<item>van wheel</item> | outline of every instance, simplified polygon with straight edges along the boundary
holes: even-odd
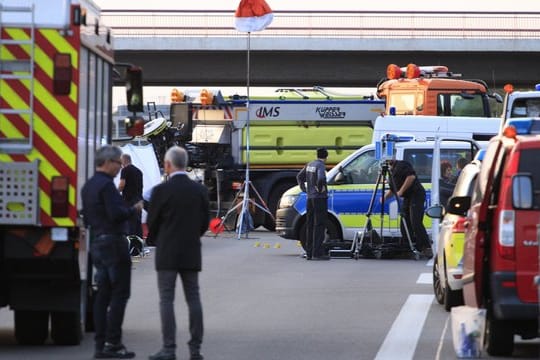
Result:
[[[82,337],[81,322],[80,312],[51,312],[51,337],[56,345],[79,345]]]
[[[511,326],[503,321],[497,320],[493,318],[493,317],[489,310],[486,317],[485,342],[486,351],[492,356],[509,356],[512,354],[514,345],[514,336]]]
[[[45,311],[27,311],[15,310],[14,314],[15,332],[15,337],[18,343],[22,345],[43,345],[48,336],[49,313]]]
[[[334,242],[342,242],[343,240],[341,234],[340,228],[334,220],[327,220],[327,226],[325,236],[323,243],[331,241]],[[306,233],[307,228],[307,224],[305,221],[300,228],[299,233],[299,240],[301,244],[304,251],[307,251],[307,237],[306,239],[307,231]]]
[[[268,202],[267,205],[269,210],[275,218],[276,215],[276,211],[279,205],[282,194],[292,187],[296,185],[296,183],[288,182],[283,182],[285,183],[280,183],[273,187],[268,198]],[[265,213],[264,227],[270,231],[275,231],[275,222],[270,215]]]
[[[436,255],[435,258],[433,266],[433,288],[434,294],[436,299],[439,304],[443,304],[445,300],[444,297],[445,293],[441,286],[440,271],[440,269],[438,265],[438,258]]]

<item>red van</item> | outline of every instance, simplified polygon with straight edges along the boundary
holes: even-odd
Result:
[[[519,335],[524,339],[534,338],[538,336],[539,297],[534,281],[539,269],[539,248],[536,233],[537,226],[540,222],[540,169],[538,165],[540,157],[540,119],[519,119],[510,121],[503,134],[492,139],[489,143],[474,191],[472,196],[450,198],[448,209],[450,213],[467,216],[465,227],[465,244],[463,262],[463,294],[466,305],[487,309],[485,344],[487,352],[491,355],[509,356],[513,351],[514,335]]]

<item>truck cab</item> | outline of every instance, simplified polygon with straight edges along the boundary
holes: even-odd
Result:
[[[451,73],[447,66],[418,66],[412,63],[403,68],[393,64],[388,65],[386,78],[381,81],[377,87],[377,95],[381,98],[386,100],[386,115],[419,115],[488,117],[492,116],[489,98],[490,96],[501,102],[501,97],[495,94],[488,95],[488,88],[486,83],[480,80],[470,80],[462,79],[460,74]]]
[[[450,200],[447,209],[451,214],[466,215],[465,240],[463,268],[463,294],[466,305],[487,309],[486,342],[487,352],[491,355],[505,356],[512,354],[515,334],[525,339],[538,337],[538,293],[533,280],[539,269],[537,227],[540,217],[540,203],[537,195],[540,190],[540,173],[537,160],[540,155],[540,120],[531,118],[510,119],[503,133],[491,140],[487,148],[482,167],[472,196],[457,197]]]

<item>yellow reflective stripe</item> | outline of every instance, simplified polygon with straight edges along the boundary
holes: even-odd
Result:
[[[375,187],[376,184],[370,183],[372,184],[353,184],[333,185],[329,185],[328,188],[329,190],[333,190],[337,192],[344,191],[351,192],[349,191],[367,190],[372,191],[376,188]],[[381,187],[378,188],[381,189]]]
[[[34,119],[36,132],[41,129],[40,134],[44,141],[48,143],[59,156],[73,170],[75,170],[75,154],[57,137],[55,133],[51,131],[36,113]],[[50,182],[53,176],[60,175],[59,171],[50,163],[50,161],[34,147],[32,151],[27,156],[30,161],[40,159],[39,172]],[[2,88],[4,95],[4,99],[11,107],[16,108],[25,102],[6,84]],[[8,121],[3,121],[2,128],[10,137],[21,133]],[[44,212],[50,214],[50,200],[47,208],[42,201],[40,205]],[[75,196],[70,196],[70,204],[75,206]],[[75,194],[75,189],[71,186],[71,194]],[[5,161],[13,161],[9,156]],[[44,133],[47,137],[42,137]],[[40,200],[45,200],[42,196]]]
[[[337,215],[342,225],[346,228],[354,228],[361,227],[365,226],[367,220],[367,216],[364,214],[347,214],[343,213]],[[381,226],[381,222],[384,228],[390,228],[399,229],[400,225],[400,217],[397,219],[390,219],[388,214],[383,215],[382,220],[380,214],[373,214],[371,217],[372,226],[376,228]],[[431,218],[424,216],[423,221],[424,226],[428,230],[431,226]]]
[[[7,120],[7,119],[4,115],[0,114],[0,128],[7,138],[16,139],[26,139],[26,135],[25,137],[15,126],[14,127],[12,122]]]
[[[34,88],[34,93],[36,97],[40,99],[40,102],[46,106],[53,116],[57,119],[59,123],[63,125],[66,130],[74,137],[76,137],[76,119],[66,110],[62,104],[57,101],[55,97],[50,94],[47,89],[43,87],[41,83],[35,81]]]
[[[50,216],[51,202],[49,195],[44,191],[41,188],[40,191],[41,209]],[[70,218],[66,217],[59,218],[55,217],[51,217],[56,224],[56,225],[61,226],[74,226],[75,224]]]
[[[44,29],[40,31],[43,36],[48,39],[50,43],[54,46],[59,53],[69,53],[71,56],[71,66],[77,71],[79,62],[78,55],[78,51],[67,41],[65,37],[60,34],[58,30],[52,29]],[[69,97],[76,104],[78,97],[78,89],[76,84],[72,82],[71,85],[71,89]]]
[[[447,266],[450,267],[457,267],[462,259],[464,250],[464,241],[465,237],[464,233],[453,233],[450,237],[450,241],[444,243]]]
[[[64,107],[39,81],[34,81],[34,95],[43,105],[47,107],[49,111],[65,128],[74,138],[76,135],[76,120]],[[4,58],[7,60],[14,60],[15,56],[6,49]],[[30,80],[22,80],[21,83],[30,91]],[[25,103],[25,108],[29,105]]]
[[[43,29],[39,30],[43,36],[49,40],[51,44],[56,48],[58,52],[65,53],[71,53],[71,65],[76,71],[78,68],[78,53],[76,49],[66,40],[65,36],[61,35],[58,30],[52,29]]]
[[[43,139],[51,148],[67,165],[71,169],[75,171],[76,162],[76,158],[74,153],[38,115],[37,113],[34,113],[34,133]],[[27,105],[13,89],[9,85],[2,81],[2,90],[4,94],[4,98],[12,108],[25,108]],[[24,120],[28,123],[28,119]]]

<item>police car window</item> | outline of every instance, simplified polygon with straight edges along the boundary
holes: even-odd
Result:
[[[536,98],[521,98],[514,101],[512,106],[511,117],[536,117],[540,116],[540,101]]]
[[[345,180],[347,184],[366,184],[375,183],[377,178],[378,173],[379,163],[375,156],[375,151],[371,150],[360,155],[355,159],[343,167],[343,173]]]
[[[431,179],[432,167],[433,149],[406,149],[404,152],[404,160],[408,161],[413,167],[420,181],[426,183],[430,183]],[[473,157],[471,150],[467,148],[468,149],[445,149],[441,150],[441,161],[448,161],[452,166],[452,174],[453,176],[457,175],[457,170],[456,165],[459,158],[463,157],[469,161],[471,161]]]
[[[422,182],[431,182],[431,171],[433,151],[432,149],[405,149],[404,152],[404,160],[409,162],[413,167],[417,175],[418,179]]]

